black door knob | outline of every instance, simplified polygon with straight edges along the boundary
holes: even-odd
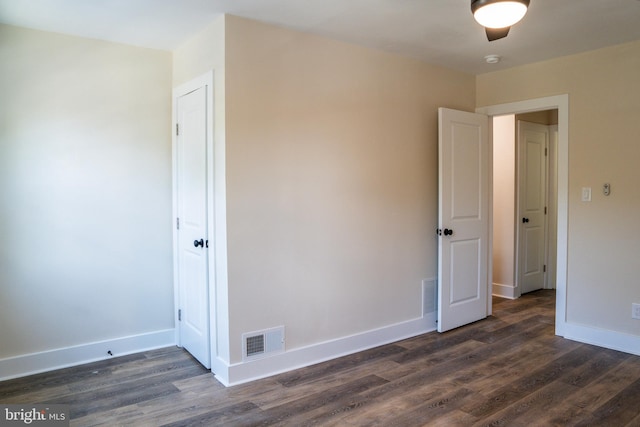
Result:
[[[527,218],[522,218],[522,223],[528,223],[529,221],[529,219]]]
[[[453,234],[453,230],[445,228],[444,231],[444,235],[447,236],[451,236]]]
[[[199,247],[197,246],[204,247],[204,239],[199,239],[201,240],[194,240],[194,247],[198,248],[196,247]]]

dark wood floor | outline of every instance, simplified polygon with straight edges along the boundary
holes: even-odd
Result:
[[[247,384],[225,388],[187,354],[178,348],[167,348],[0,383],[0,403],[61,403],[70,405],[71,425],[83,426],[102,425],[178,426],[195,425],[252,426],[256,425],[411,426],[640,426],[640,357],[570,341],[554,336],[554,291],[538,291],[514,301],[494,299],[494,315],[485,320],[444,334],[432,333]]]

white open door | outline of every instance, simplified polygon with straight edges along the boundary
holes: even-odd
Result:
[[[205,367],[210,368],[209,297],[208,275],[207,204],[207,98],[206,86],[176,97],[176,149],[175,153],[176,177],[176,200],[177,214],[176,223],[177,249],[178,325],[178,344],[186,349]]]
[[[488,313],[488,261],[489,217],[490,149],[488,116],[478,114],[439,108],[439,218],[438,235],[438,331],[443,332],[485,318]]]

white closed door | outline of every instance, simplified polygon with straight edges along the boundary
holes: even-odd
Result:
[[[439,108],[439,186],[438,267],[438,331],[443,332],[485,318],[488,313],[488,263],[489,215],[490,149],[488,116],[478,114]]]
[[[206,88],[202,87],[187,94],[178,97],[176,101],[177,132],[176,141],[176,165],[177,239],[178,320],[179,345],[186,349],[205,367],[210,368],[209,299],[208,272],[207,205],[207,134],[206,119],[207,111]]]
[[[518,276],[522,294],[543,288],[545,283],[546,234],[546,177],[547,173],[546,156],[549,133],[547,126],[522,121],[518,121],[519,161],[519,209],[518,222],[519,226],[518,241]]]

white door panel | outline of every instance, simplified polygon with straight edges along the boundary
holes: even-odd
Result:
[[[450,276],[457,285],[451,287],[449,303],[452,306],[465,303],[479,298],[481,293],[480,288],[481,284],[479,270],[470,266],[478,265],[481,250],[479,238],[471,240],[459,240],[451,243],[450,247],[451,251],[450,256],[452,261],[451,266]]]
[[[207,194],[207,142],[206,117],[207,111],[206,88],[202,87],[177,99],[176,114],[178,127],[176,160],[177,170],[177,214],[179,219],[178,240],[178,278],[180,319],[178,327],[180,344],[206,367],[210,367],[209,302],[208,287]]]
[[[440,108],[439,113],[439,221],[438,300],[438,331],[443,332],[486,317],[488,304],[488,276],[489,184],[490,175],[489,162],[488,116]]]
[[[545,274],[546,220],[545,208],[546,204],[546,151],[548,143],[548,130],[547,126],[519,121],[518,128],[520,181],[519,186],[519,247],[518,251],[519,257],[518,279],[522,294],[544,288]]]

